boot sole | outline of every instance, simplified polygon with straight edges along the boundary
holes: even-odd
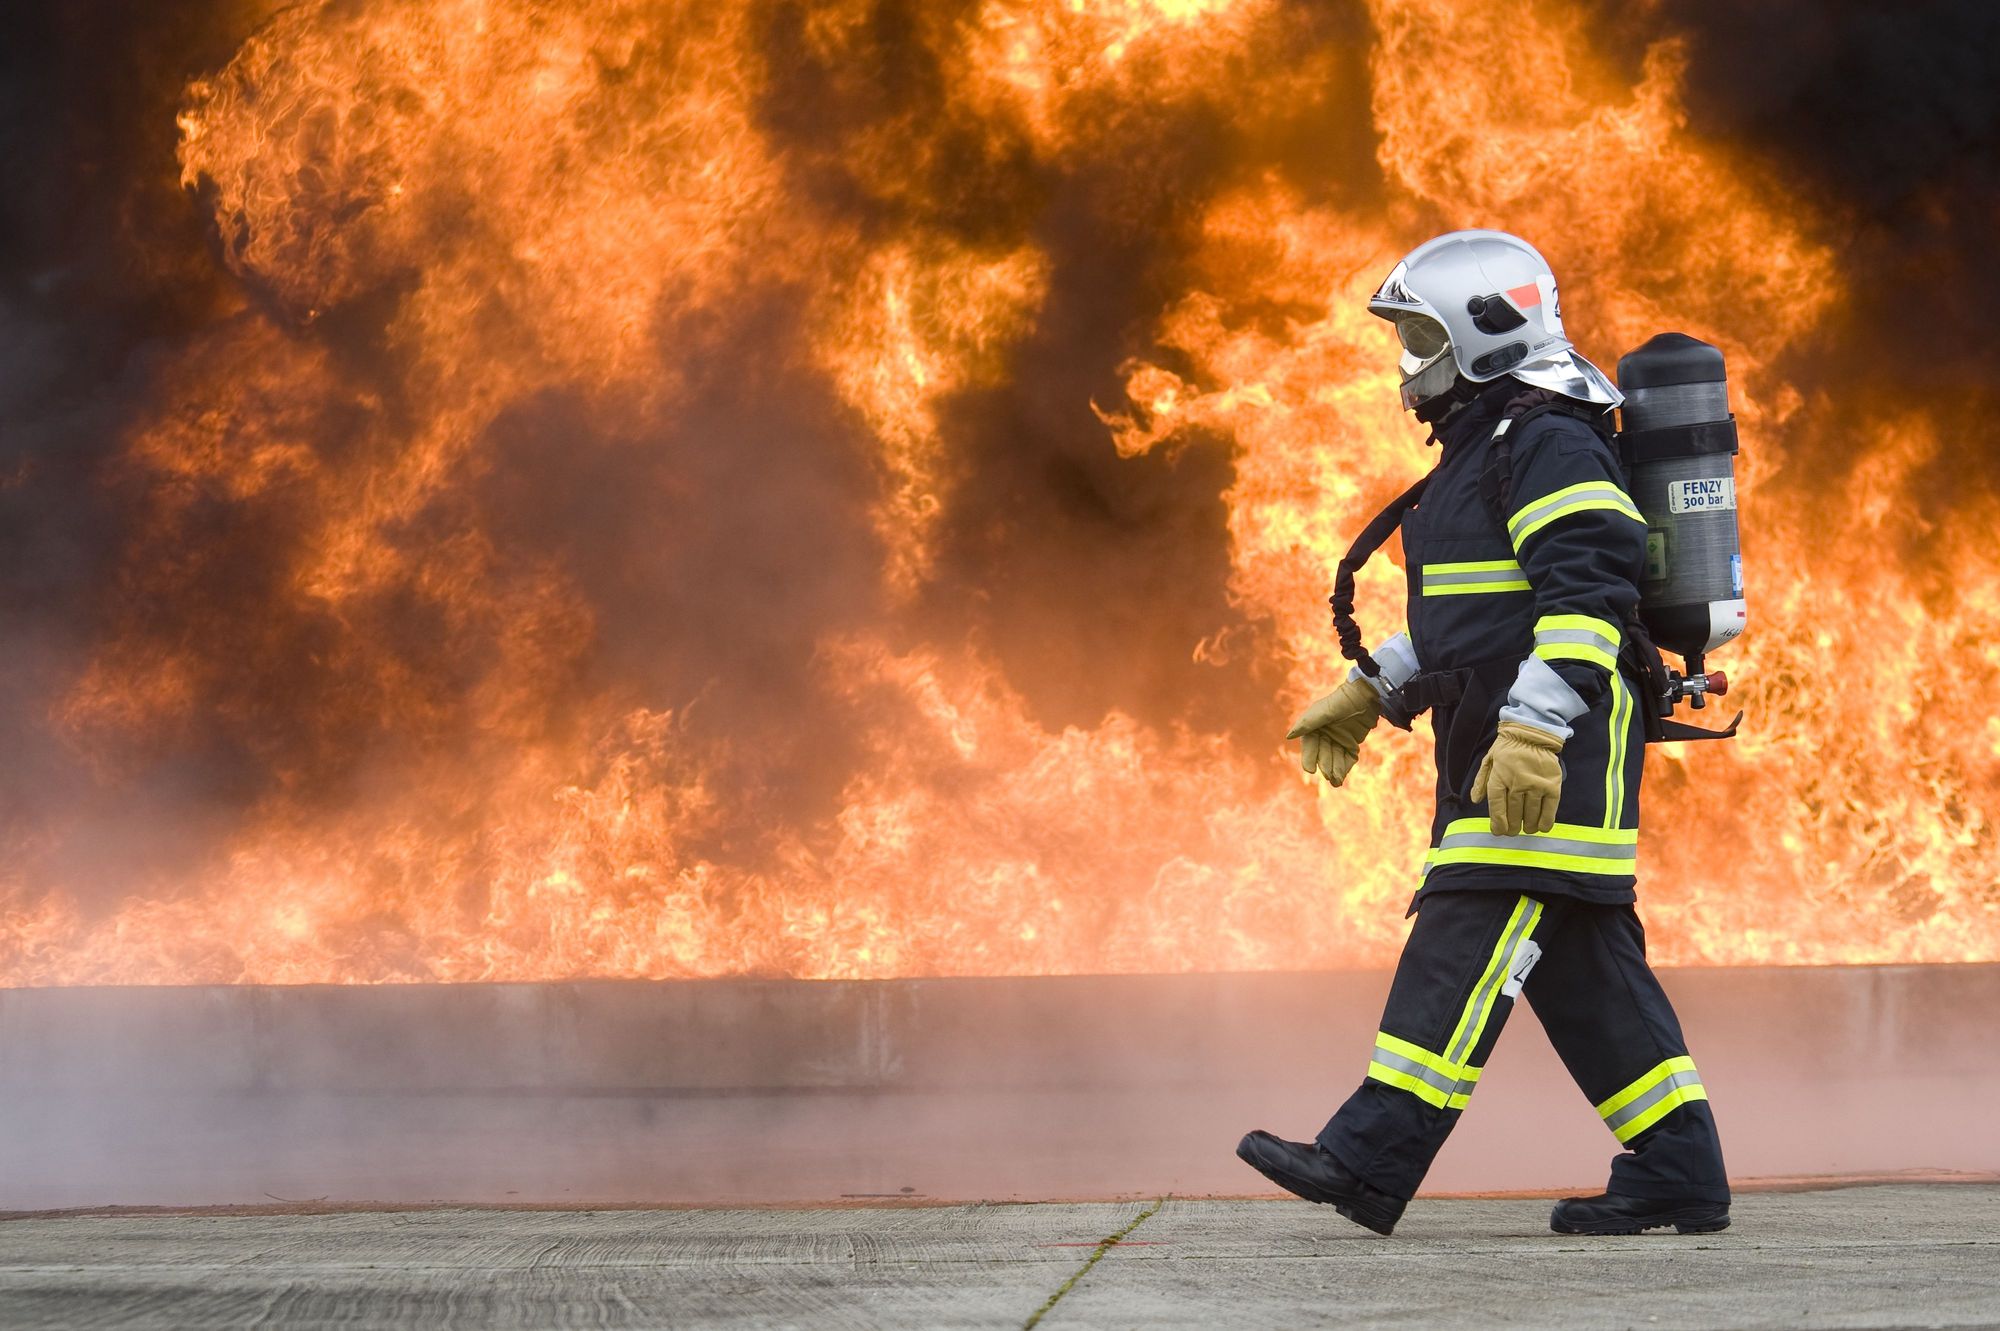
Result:
[[[1326,1192],[1307,1181],[1292,1175],[1280,1168],[1266,1164],[1239,1146],[1237,1153],[1240,1159],[1271,1181],[1309,1202],[1333,1206],[1338,1214],[1363,1227],[1383,1236],[1391,1236],[1397,1219],[1385,1219],[1349,1198]]]
[[[1612,1221],[1597,1225],[1575,1225],[1559,1222],[1552,1216],[1549,1228],[1556,1234],[1595,1236],[1636,1236],[1648,1231],[1672,1227],[1680,1235],[1714,1233],[1730,1228],[1729,1216],[1689,1216],[1684,1213],[1665,1213],[1636,1224],[1628,1220]]]

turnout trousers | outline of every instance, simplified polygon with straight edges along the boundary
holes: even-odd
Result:
[[[1625,1151],[1614,1158],[1607,1191],[1647,1199],[1728,1201],[1729,1193],[1715,1121],[1671,1004],[1646,959],[1642,926],[1632,905],[1486,889],[1425,893],[1400,959],[1365,1080],[1321,1131],[1317,1141],[1360,1179],[1400,1199],[1413,1196],[1466,1105],[1518,995],[1524,992],[1566,1068]]]

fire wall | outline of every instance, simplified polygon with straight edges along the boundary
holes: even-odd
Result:
[[[1738,423],[1748,634],[1718,657],[1749,716],[1736,742],[1650,756],[1640,874],[1654,955],[1675,965],[1978,963],[2000,960],[2000,548],[1996,455],[1994,6],[1258,0],[219,0],[149,7],[82,1],[23,7],[0,56],[0,663],[0,984],[272,984],[786,977],[825,980],[1378,967],[1394,958],[1429,816],[1428,745],[1383,729],[1347,790],[1314,790],[1279,737],[1342,673],[1324,600],[1344,542],[1430,464],[1422,429],[1398,410],[1394,335],[1363,303],[1400,254],[1437,230],[1478,224],[1526,235],[1551,259],[1569,334],[1600,365],[1667,328],[1725,351]],[[1392,555],[1361,580],[1362,623],[1393,632],[1404,589]]]
[[[669,1203],[903,1198],[956,1200],[1264,1192],[1231,1151],[1251,1126],[1306,1138],[1359,1080],[1388,978],[1379,972],[849,982],[755,981],[379,986],[96,988],[0,991],[0,1206],[388,1201]],[[2000,1090],[1989,1021],[2000,1002],[2000,967],[1982,966],[1677,969],[1664,973],[1713,1099],[1733,1177],[2000,1171],[2000,1147],[1983,1109]],[[1591,1188],[1616,1148],[1523,1009],[1512,1018],[1472,1104],[1428,1185],[1436,1191]]]

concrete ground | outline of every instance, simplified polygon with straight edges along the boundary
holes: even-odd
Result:
[[[1547,1232],[1547,1200],[1419,1200],[1394,1239],[1373,1237],[1321,1207],[1281,1200],[1148,1200],[1118,1203],[658,1210],[435,1209],[31,1216],[0,1221],[0,1327],[214,1327],[1106,1327],[1954,1327],[2000,1325],[2000,1184],[1904,1184],[1741,1195],[1732,1230],[1714,1236],[1573,1239]]]

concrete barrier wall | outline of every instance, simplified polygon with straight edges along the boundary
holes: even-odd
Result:
[[[881,1194],[961,1197],[1088,1196],[1261,1190],[1228,1151],[1251,1125],[1306,1138],[1359,1079],[1388,979],[1380,973],[918,980],[883,982],[717,981],[350,987],[91,988],[0,991],[0,1206],[218,1202],[327,1196],[350,1200],[781,1200]],[[1682,970],[1666,972],[1740,1175],[2000,1169],[2000,1151],[1983,1125],[2000,1086],[2000,966]],[[1442,1189],[1559,1188],[1597,1182],[1612,1144],[1523,1009],[1507,1030],[1473,1106],[1431,1180]]]

